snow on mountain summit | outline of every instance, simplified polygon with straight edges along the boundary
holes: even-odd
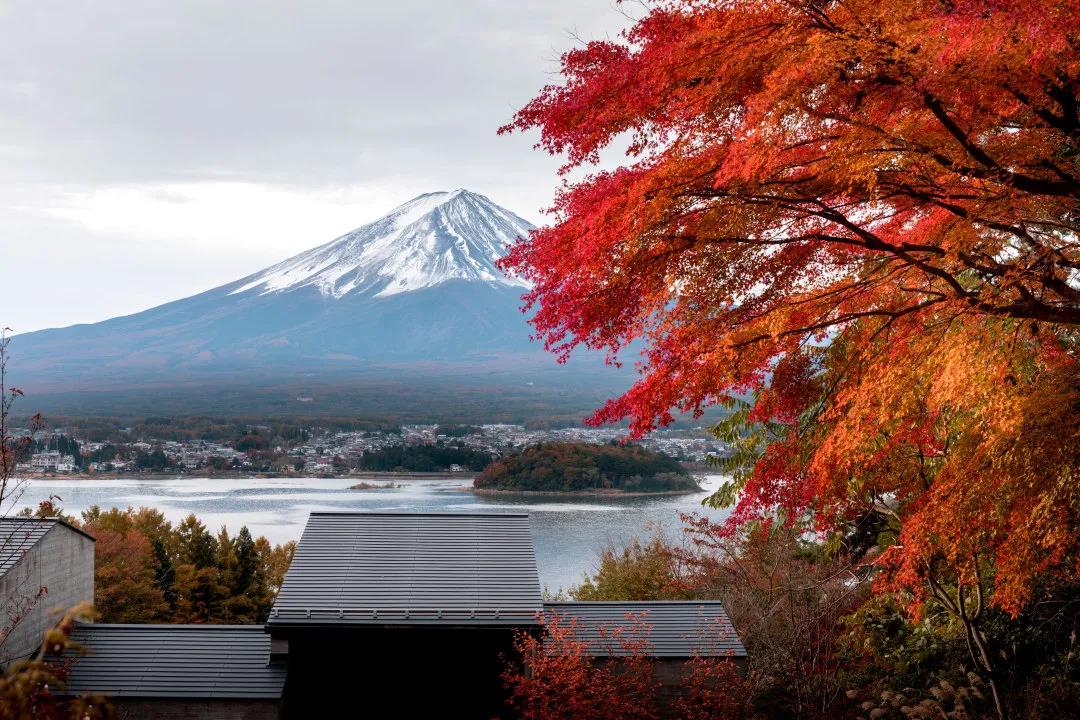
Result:
[[[384,297],[429,287],[451,280],[462,280],[507,286],[526,287],[525,281],[504,274],[494,263],[505,254],[507,246],[533,229],[530,223],[479,194],[460,189],[450,192],[435,192],[421,195],[398,207],[385,216],[332,241],[288,259],[244,279],[229,295],[256,291],[261,295],[284,292],[312,286],[325,296],[337,298],[352,294]]]

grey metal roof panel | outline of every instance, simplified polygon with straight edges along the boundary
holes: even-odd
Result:
[[[22,519],[4,518],[0,523],[0,578],[14,567],[27,551],[35,545],[53,526],[52,521],[38,520],[31,522]]]
[[[574,639],[586,642],[585,654],[597,657],[632,655],[634,646],[643,644],[653,657],[746,657],[746,652],[721,603],[714,601],[650,601],[628,602],[579,601],[543,603],[546,621],[550,622],[555,614],[563,627],[572,627]],[[549,642],[549,653],[553,649]]]
[[[413,625],[537,625],[542,603],[528,514],[407,513],[312,513],[272,610],[268,626],[347,624]]]
[[[56,518],[0,517],[0,577],[6,574],[23,556],[31,548],[44,537],[47,532],[58,525],[93,540],[94,538],[82,530]]]
[[[118,697],[228,699],[280,699],[286,678],[286,667],[280,663],[269,664],[270,639],[262,625],[225,626],[220,625],[142,625],[78,624],[72,639],[82,648],[82,652],[69,652],[66,657],[72,661],[66,692],[73,694],[95,693]]]
[[[6,574],[23,556],[31,548],[44,537],[46,533],[58,525],[93,540],[94,538],[82,530],[56,518],[0,517],[0,577]]]

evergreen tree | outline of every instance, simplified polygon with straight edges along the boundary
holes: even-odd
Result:
[[[249,594],[253,591],[258,569],[258,561],[254,541],[247,527],[243,526],[239,532],[234,545],[237,562],[237,574],[236,583],[233,588],[233,595]]]
[[[159,511],[151,508],[103,510],[95,505],[82,513],[81,523],[74,518],[64,518],[96,536],[95,561],[96,604],[103,622],[146,622],[254,624],[265,620],[291,560],[295,543],[273,546],[264,537],[253,538],[246,526],[232,539],[224,527],[215,538],[193,514],[175,526]],[[47,506],[36,516],[59,517],[56,506]]]
[[[177,529],[182,561],[199,569],[214,567],[217,547],[217,542],[204,525],[195,515],[191,514],[181,522]]]
[[[172,559],[162,538],[154,538],[150,541],[155,561],[154,584],[160,591],[169,608],[171,613],[175,613],[177,608],[176,572]]]

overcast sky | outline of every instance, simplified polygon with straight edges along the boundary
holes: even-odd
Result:
[[[535,136],[497,137],[496,130],[544,84],[553,80],[559,55],[585,38],[615,36],[627,21],[613,0],[358,0],[287,2],[108,0],[92,2],[34,0],[0,3],[0,323],[22,332],[126,314],[223,284],[357,227],[422,192],[467,187],[538,223],[556,187],[556,161],[531,148]]]

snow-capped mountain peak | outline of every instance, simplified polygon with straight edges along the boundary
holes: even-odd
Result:
[[[506,247],[534,228],[530,223],[479,194],[459,189],[449,192],[435,192],[421,195],[396,208],[386,215],[330,242],[300,254],[241,280],[229,295],[252,292],[262,295],[292,291],[301,288],[315,288],[325,296],[337,298],[357,294],[384,297],[434,286],[450,280],[462,280],[495,285],[525,287],[525,281],[504,274],[494,263],[506,253]]]

